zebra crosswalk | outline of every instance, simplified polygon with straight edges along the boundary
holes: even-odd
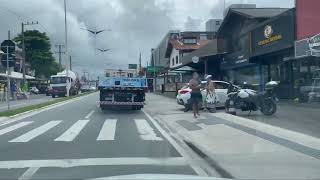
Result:
[[[19,134],[19,135],[8,141],[10,143],[26,143],[46,134],[49,130],[53,130],[58,127],[60,133],[63,120],[52,120],[30,130],[20,135],[19,130],[29,126],[30,124],[36,124],[32,121],[28,121],[20,122],[16,124],[0,129],[0,136],[10,133],[17,132],[14,134]],[[146,141],[163,141],[163,139],[152,127],[147,120],[143,119],[134,119],[132,123],[134,123],[134,129],[139,139]],[[98,134],[95,140],[98,141],[112,141],[117,140],[117,131],[119,131],[119,127],[117,125],[119,119],[106,119],[103,123],[100,128],[95,128]],[[88,126],[90,120],[78,120],[69,127],[63,132],[56,137],[50,140],[57,142],[71,142],[78,138],[80,133]]]

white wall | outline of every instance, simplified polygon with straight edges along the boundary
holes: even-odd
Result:
[[[181,65],[179,53],[179,50],[176,50],[174,47],[173,49],[170,56],[170,68],[177,67],[175,66]],[[176,61],[176,57],[178,57],[178,64]],[[174,58],[174,62],[172,62],[173,60]]]

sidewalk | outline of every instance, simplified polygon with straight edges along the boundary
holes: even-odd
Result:
[[[275,126],[241,117],[226,114],[222,111],[215,114],[202,113],[200,119],[193,119],[192,112],[186,113],[182,112],[183,107],[176,104],[176,100],[153,94],[148,94],[147,99],[148,106],[144,109],[149,113],[164,126],[170,129],[171,134],[180,138],[184,141],[193,146],[195,150],[205,154],[211,162],[214,162],[215,168],[220,168],[221,176],[248,179],[320,179],[320,139],[307,135]],[[155,107],[159,107],[159,111],[155,111],[147,107]]]
[[[51,96],[42,95],[42,94],[40,95],[30,95],[30,97],[29,99],[21,100],[10,101],[10,109],[15,109],[31,105],[34,105],[54,100]],[[0,112],[7,111],[7,103],[5,101],[1,101],[0,104]]]

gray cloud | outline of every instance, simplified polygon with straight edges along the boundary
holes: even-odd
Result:
[[[191,30],[204,30],[203,22],[222,13],[220,0],[203,0],[199,2],[190,0],[110,0],[106,1],[100,0],[86,0],[68,0],[68,6],[69,49],[70,53],[74,58],[74,69],[80,72],[84,69],[95,72],[91,74],[96,75],[102,73],[104,68],[125,68],[127,63],[137,63],[140,51],[142,54],[142,58],[144,65],[149,60],[151,47],[156,47],[167,31],[172,29]],[[64,43],[64,13],[62,0],[0,0],[0,13],[2,21],[0,32],[0,40],[6,39],[7,35],[7,30],[11,30],[13,36],[21,32],[21,20],[39,21],[40,25],[26,28],[29,29],[36,29],[47,32],[54,44],[59,43]],[[104,32],[97,36],[97,47],[102,48],[111,48],[111,52],[94,54],[94,39],[92,35],[79,28],[102,29],[113,29],[109,32]],[[259,0],[260,6],[272,6],[276,2],[281,6],[291,6],[294,0],[282,0],[280,4],[279,1],[271,0],[262,2]],[[247,0],[249,3],[258,2],[257,0]]]

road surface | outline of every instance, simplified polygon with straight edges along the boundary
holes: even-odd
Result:
[[[152,173],[163,174],[178,174],[197,175],[196,170],[190,165],[186,159],[168,139],[164,135],[164,131],[149,117],[143,111],[121,110],[117,110],[101,111],[98,107],[98,92],[94,94],[78,98],[73,101],[51,109],[17,121],[7,124],[0,125],[0,179],[81,179],[94,178],[119,175]]]

